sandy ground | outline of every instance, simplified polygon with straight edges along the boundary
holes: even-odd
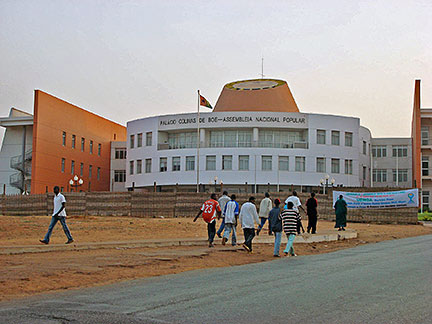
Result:
[[[131,279],[177,273],[196,269],[221,267],[273,260],[273,246],[269,244],[255,244],[254,253],[249,254],[238,248],[222,247],[218,238],[216,248],[210,249],[201,246],[146,248],[118,248],[62,251],[39,253],[27,253],[11,255],[0,255],[0,300],[7,300],[40,293],[79,288],[106,284]],[[68,217],[68,223],[75,240],[80,243],[95,242],[129,241],[147,239],[178,238],[206,238],[206,225],[201,219],[194,224],[191,218],[161,219],[154,219],[119,217],[86,217]],[[432,228],[418,225],[382,225],[349,223],[348,227],[358,231],[358,238],[344,241],[307,244],[295,244],[295,250],[298,255],[325,253],[369,243],[428,234],[432,234]],[[0,216],[0,248],[8,246],[34,245],[43,238],[51,217],[12,217]],[[59,223],[50,239],[53,244],[64,243],[66,239]],[[320,220],[317,230],[332,229],[333,223]]]

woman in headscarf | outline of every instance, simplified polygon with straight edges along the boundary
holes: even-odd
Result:
[[[343,195],[340,195],[334,206],[336,215],[336,221],[335,228],[338,228],[338,231],[345,231],[346,224],[347,208],[347,204],[345,200],[343,199]]]

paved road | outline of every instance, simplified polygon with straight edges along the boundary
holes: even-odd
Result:
[[[0,323],[38,324],[65,323],[189,323],[356,323],[432,323],[432,235],[378,243],[321,255],[299,257],[243,266],[196,271],[155,278],[131,281],[125,283],[58,294],[49,294],[41,297],[0,304]]]

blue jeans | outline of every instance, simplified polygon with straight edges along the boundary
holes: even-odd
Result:
[[[274,248],[274,255],[279,255],[280,246],[281,244],[282,232],[274,232],[275,237]]]
[[[261,230],[265,224],[267,220],[267,218],[261,217],[260,216],[261,222],[258,228],[260,230]]]
[[[223,236],[228,241],[231,232],[232,230],[232,244],[234,247],[237,243],[236,238],[236,229],[235,225],[231,224],[232,223],[227,223],[226,225],[225,223],[225,228]]]
[[[66,223],[66,219],[65,217],[61,217],[57,218],[53,216],[47,232],[44,239],[47,242],[49,242],[53,229],[59,220],[63,228],[65,235],[67,236],[68,240],[72,240],[73,239],[71,235],[70,231]]]
[[[287,253],[291,255],[294,255],[293,243],[296,236],[295,234],[289,234],[288,236],[287,234],[288,240],[286,247],[284,251],[284,253]]]
[[[225,218],[222,218],[222,222],[217,232],[218,237],[222,232],[224,230],[225,224]]]

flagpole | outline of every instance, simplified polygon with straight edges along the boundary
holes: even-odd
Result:
[[[200,92],[198,89],[198,95],[197,114],[197,155],[196,162],[196,192],[199,193],[199,167],[200,163],[199,159],[200,145]]]

